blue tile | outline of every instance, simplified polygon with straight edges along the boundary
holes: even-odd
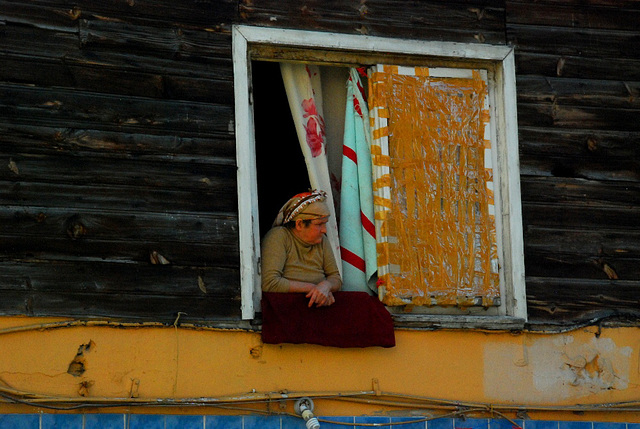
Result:
[[[453,429],[454,427],[454,423],[453,419],[449,418],[440,418],[432,420],[431,420],[427,422],[427,428],[430,429]]]
[[[165,429],[202,429],[203,425],[203,421],[204,417],[197,415],[165,415]]]
[[[464,419],[460,418],[456,418],[454,422],[454,429],[488,429],[489,424],[488,419],[482,419],[466,418]]]
[[[516,429],[520,428],[524,429],[524,422],[521,420],[514,420],[515,426],[511,421],[504,419],[489,419],[489,429]]]
[[[561,421],[557,424],[559,425],[559,429],[592,429],[592,423],[590,422],[581,422],[573,421],[575,422],[567,421]]]
[[[206,423],[205,428],[208,429],[242,429],[242,416],[219,416],[214,415],[210,416],[205,416]]]
[[[124,414],[87,414],[83,417],[85,418],[85,429],[124,429]]]
[[[626,426],[628,426],[624,423],[599,422],[594,422],[593,425],[593,429],[627,429]]]
[[[39,414],[6,414],[4,415],[0,415],[0,428],[5,429],[39,429]]]
[[[426,429],[426,421],[418,421],[425,417],[414,416],[416,417],[392,417],[390,422],[406,422],[417,421],[414,423],[406,423],[397,426],[393,426],[394,428],[409,429]]]
[[[127,415],[128,422],[128,426],[124,426],[128,429],[165,429],[165,415],[153,415],[137,414]]]
[[[371,423],[380,424],[387,423],[391,422],[389,417],[374,416],[357,416],[355,419],[355,423]],[[377,428],[390,429],[390,425],[385,425],[387,426],[376,426]]]
[[[83,429],[83,416],[80,414],[43,414],[41,418],[42,425],[42,429]]]
[[[640,424],[629,423],[628,425],[627,423],[627,429],[640,429]]]
[[[280,416],[250,415],[243,416],[244,425],[244,429],[280,429]],[[304,425],[301,427],[304,428]]]
[[[525,424],[525,429],[558,429],[558,422],[556,421],[543,421],[531,420],[527,420]]]
[[[303,429],[306,427],[304,418],[285,415],[281,416],[281,429]],[[323,425],[320,426],[323,427]]]
[[[329,423],[325,422],[321,422],[321,429],[325,429],[329,428],[334,429],[353,429],[354,417],[350,416],[320,416],[319,419],[338,423],[338,424]]]

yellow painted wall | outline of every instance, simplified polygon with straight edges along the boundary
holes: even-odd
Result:
[[[70,398],[88,397],[128,398],[135,389],[140,399],[173,398],[209,398],[283,391],[309,393],[371,391],[373,379],[377,379],[380,391],[451,400],[498,404],[521,404],[530,408],[529,417],[577,420],[640,421],[640,413],[618,412],[577,414],[566,411],[536,413],[539,407],[640,400],[640,330],[636,328],[601,329],[587,328],[563,334],[546,335],[534,333],[489,333],[473,331],[396,331],[397,346],[393,348],[341,349],[307,345],[263,345],[257,332],[202,330],[169,327],[118,328],[114,327],[75,327],[13,331],[16,327],[56,321],[51,319],[19,318],[1,318],[0,323],[0,380],[4,389]],[[377,405],[320,400],[315,406],[322,415],[359,415],[394,409]],[[15,411],[16,407],[0,404],[0,413]],[[193,412],[230,412],[197,407]],[[74,358],[77,375],[67,373]]]

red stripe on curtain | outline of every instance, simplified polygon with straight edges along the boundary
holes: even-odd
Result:
[[[347,157],[356,164],[357,164],[357,155],[355,151],[351,148],[347,146],[343,146],[343,155]]]
[[[371,220],[367,218],[363,212],[362,211],[360,212],[361,216],[361,220],[363,228],[373,237],[375,238],[376,236],[375,231],[375,227]]]
[[[354,253],[343,247],[341,247],[341,256],[342,260],[348,263],[361,271],[365,272],[366,268],[364,259]]]

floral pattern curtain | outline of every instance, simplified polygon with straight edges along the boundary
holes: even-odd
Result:
[[[320,70],[316,65],[293,63],[280,63],[281,71],[300,146],[305,159],[311,185],[315,189],[324,190],[327,194],[327,201],[332,214],[327,225],[327,235],[334,251],[336,262],[341,260],[335,209],[327,160],[326,147],[325,124],[322,109],[323,103]]]

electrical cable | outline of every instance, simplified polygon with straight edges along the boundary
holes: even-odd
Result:
[[[640,401],[631,401],[601,404],[588,404],[569,406],[542,406],[472,403],[450,401],[432,398],[383,392],[379,395],[368,391],[344,393],[309,392],[291,393],[272,392],[268,393],[253,393],[215,398],[144,399],[132,398],[62,397],[39,395],[0,387],[0,396],[10,401],[43,408],[50,404],[73,403],[78,404],[69,407],[89,408],[136,406],[210,406],[221,407],[233,404],[250,404],[269,403],[275,401],[291,400],[303,397],[309,397],[319,399],[365,403],[369,404],[400,408],[412,408],[435,409],[470,412],[501,413],[519,411],[568,411],[572,412],[603,411],[617,411],[640,412]],[[23,399],[27,396],[31,399]]]
[[[452,417],[485,411],[484,409],[470,409],[466,410],[460,410],[437,416],[428,417],[398,422],[372,423],[350,423],[334,421],[328,419],[318,418],[319,422],[341,425],[369,427],[389,426],[393,426],[424,422],[444,418]],[[48,405],[40,403],[32,403],[29,401],[12,397],[0,392],[0,397],[4,398],[11,402],[47,409],[62,411],[69,411],[87,408],[112,408],[130,406],[150,406],[159,405],[150,402],[146,403],[120,404],[83,404],[67,407],[63,407]],[[273,412],[266,410],[237,406],[217,404],[211,404],[215,408],[256,413],[269,415],[286,416],[301,417],[297,414],[285,412]],[[514,421],[502,415],[501,417],[505,418],[513,424],[515,428],[520,428]]]

